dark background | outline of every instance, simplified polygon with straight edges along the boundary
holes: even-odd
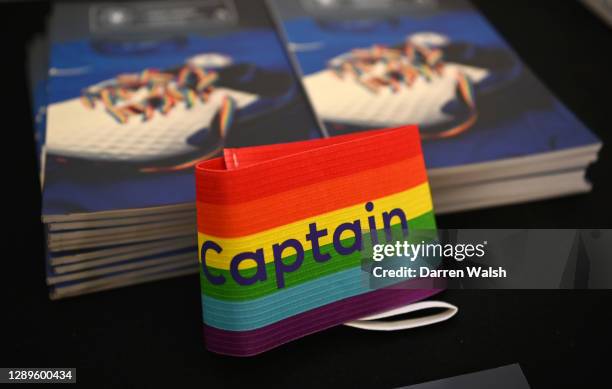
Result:
[[[449,322],[405,332],[377,333],[339,327],[316,334],[253,358],[239,359],[207,353],[202,344],[198,277],[193,276],[54,302],[48,300],[44,279],[44,247],[40,214],[40,199],[32,136],[32,125],[25,71],[25,45],[34,34],[42,31],[50,5],[41,1],[0,5],[2,93],[1,154],[3,158],[1,183],[3,224],[1,260],[0,367],[78,367],[78,382],[90,386],[126,386],[141,387],[189,383],[203,387],[238,386],[396,387],[519,362],[532,388],[565,387],[610,387],[609,369],[612,349],[612,291],[448,291],[438,297],[460,306],[459,314]],[[494,227],[537,228],[612,228],[611,200],[612,136],[609,131],[612,111],[612,30],[576,1],[477,0],[476,5],[550,89],[602,138],[604,146],[597,164],[588,171],[595,187],[592,194],[439,217],[440,228]]]

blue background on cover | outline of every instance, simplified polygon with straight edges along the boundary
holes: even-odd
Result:
[[[140,72],[146,68],[155,68],[162,69],[174,67],[184,64],[187,59],[200,53],[217,53],[230,56],[234,63],[250,63],[262,68],[278,70],[287,70],[290,65],[277,37],[272,31],[261,29],[253,29],[244,31],[211,37],[204,37],[192,35],[186,36],[184,43],[178,43],[168,40],[158,42],[158,48],[147,52],[121,55],[115,54],[105,54],[95,49],[90,39],[77,40],[63,43],[51,43],[50,67],[66,74],[62,76],[50,76],[48,83],[49,103],[52,103],[80,96],[82,89],[104,80],[111,79],[124,72]],[[71,71],[75,71],[73,75],[69,75]]]

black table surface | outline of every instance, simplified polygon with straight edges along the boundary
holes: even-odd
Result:
[[[610,387],[609,373],[612,345],[612,293],[608,291],[446,291],[439,297],[461,307],[458,316],[442,324],[404,332],[376,333],[340,327],[309,336],[254,358],[233,358],[213,354],[203,349],[201,331],[201,314],[198,279],[194,276],[52,302],[48,298],[44,280],[43,231],[40,222],[40,197],[35,162],[28,91],[25,75],[25,44],[41,30],[50,5],[46,3],[23,2],[0,5],[3,89],[2,114],[3,198],[3,214],[6,231],[2,233],[3,263],[0,271],[2,286],[0,320],[0,367],[78,367],[78,383],[101,387],[122,386],[144,387],[173,384],[207,387],[238,386],[397,387],[519,362],[532,388],[563,387]],[[604,146],[597,164],[588,171],[595,188],[590,194],[438,217],[440,227],[585,228],[612,228],[611,143],[610,125],[612,109],[612,30],[576,1],[478,1],[474,2],[539,77],[603,140]]]

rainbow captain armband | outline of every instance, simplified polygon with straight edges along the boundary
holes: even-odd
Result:
[[[362,318],[352,326],[367,328],[366,317],[397,309],[439,292],[424,281],[424,289],[383,287],[373,288],[363,281],[364,248],[367,244],[415,229],[435,230],[435,220],[417,126],[407,126],[394,129],[370,131],[324,139],[257,147],[226,149],[223,157],[199,163],[196,167],[198,240],[205,342],[210,351],[239,356],[253,355],[314,332]]]

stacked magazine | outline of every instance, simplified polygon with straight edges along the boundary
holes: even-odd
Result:
[[[335,1],[313,0],[274,0],[273,4],[288,46],[298,63],[305,87],[315,109],[331,136],[366,129],[398,126],[409,123],[419,124],[436,212],[440,213],[521,202],[589,191],[591,187],[584,177],[586,167],[596,160],[601,144],[597,138],[542,85],[505,42],[471,5],[463,0],[359,0]]]
[[[35,42],[32,47],[32,75],[41,171],[43,220],[47,234],[47,281],[53,299],[197,272],[194,167],[197,161],[218,155],[225,146],[236,147],[298,140],[321,136],[320,130],[266,9],[244,2],[240,5],[222,0],[186,3],[66,4],[56,7],[51,18],[47,61],[43,60],[45,42]],[[47,63],[47,77],[40,76],[40,63]]]
[[[47,232],[47,279],[53,299],[197,272],[194,163],[218,155],[225,148],[278,143],[418,123],[436,213],[458,211],[586,192],[592,189],[585,177],[585,168],[596,159],[602,143],[538,80],[479,13],[465,0],[261,0],[213,0],[170,2],[75,3],[57,5],[49,22],[49,35],[31,43],[30,64],[36,139],[42,187],[42,218]]]
[[[612,27],[612,1],[608,0],[582,0],[583,3],[596,14],[604,21],[610,26]]]

